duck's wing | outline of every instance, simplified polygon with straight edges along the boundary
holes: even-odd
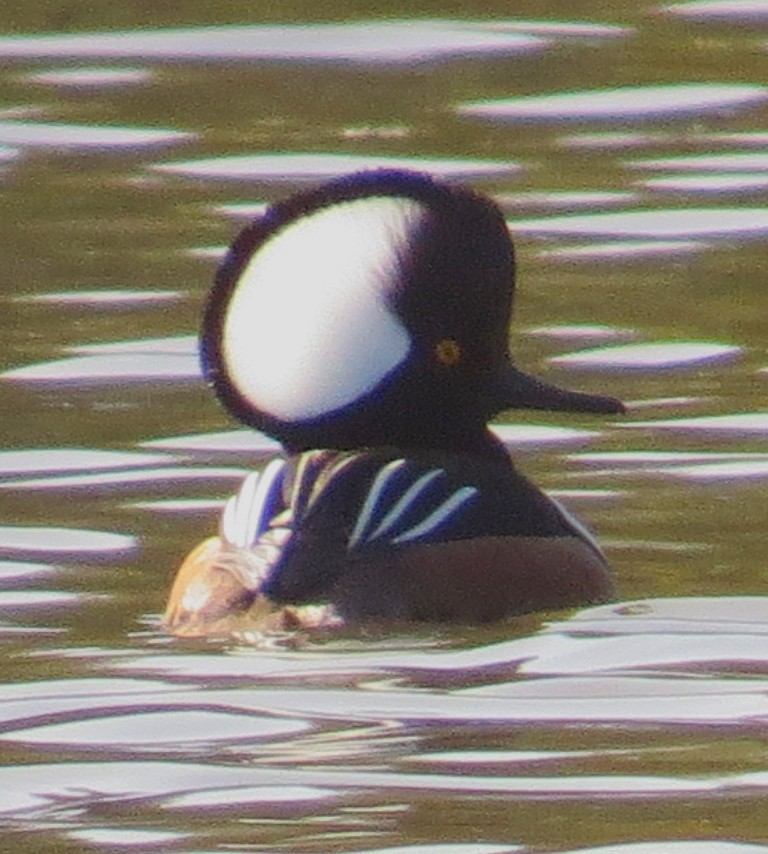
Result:
[[[261,472],[253,472],[246,477],[238,490],[227,502],[220,518],[219,533],[221,540],[236,548],[245,549],[252,548],[266,532],[273,521],[283,509],[282,489],[286,466],[285,460],[277,458],[270,461]]]
[[[308,604],[332,603],[345,618],[379,617],[479,621],[550,607],[561,607],[609,598],[613,590],[604,558],[590,534],[569,513],[514,470],[496,465],[483,470],[464,461],[427,454],[415,459],[383,451],[342,452],[314,451],[269,463],[261,473],[248,476],[222,513],[219,538],[185,561],[174,588],[165,623],[177,633],[207,633],[199,629],[239,615],[250,620],[260,604],[299,612]]]
[[[330,595],[335,583],[365,562],[416,543],[445,542],[470,536],[477,529],[481,500],[480,489],[464,480],[448,468],[427,461],[370,453],[338,454],[320,469],[307,467],[292,482],[289,504],[291,531],[276,563],[262,586],[262,591],[273,600],[281,602],[307,602]]]
[[[320,467],[300,465],[293,480],[285,480],[292,518],[291,532],[260,590],[275,603],[332,602],[346,618],[374,617],[476,621],[606,599],[613,593],[606,562],[592,536],[563,508],[509,466],[479,463],[474,460],[426,454],[406,457],[372,451],[328,456]]]
[[[426,466],[399,457],[382,466],[371,480],[360,503],[353,528],[347,540],[347,549],[352,551],[379,544],[399,545],[413,542],[436,541],[452,539],[463,512],[476,500],[479,492],[478,487],[453,483],[444,468]]]

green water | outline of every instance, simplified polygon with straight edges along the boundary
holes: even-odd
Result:
[[[620,239],[519,234],[519,295],[511,344],[518,365],[571,386],[611,394],[636,404],[623,421],[511,412],[508,422],[595,430],[591,441],[514,447],[523,469],[547,489],[570,492],[569,505],[597,531],[615,568],[621,600],[649,599],[647,623],[627,624],[619,608],[582,629],[572,615],[541,615],[502,626],[365,630],[299,640],[297,649],[240,649],[227,645],[187,644],[164,637],[157,622],[173,572],[188,548],[215,529],[215,512],[182,513],[142,507],[140,502],[224,498],[237,482],[232,477],[87,488],[6,489],[0,495],[0,524],[116,532],[136,538],[137,549],[124,556],[19,553],[0,543],[7,560],[35,559],[56,568],[51,574],[0,583],[1,791],[41,794],[41,802],[6,809],[5,850],[263,851],[360,851],[411,845],[442,854],[491,854],[482,844],[502,850],[565,851],[646,840],[664,846],[686,839],[768,844],[765,820],[765,615],[765,475],[705,479],[586,461],[585,452],[648,451],[764,454],[768,430],[693,431],[626,427],[640,421],[764,412],[768,380],[765,235],[750,230],[706,238],[699,250],[560,261],[546,252]],[[491,195],[518,197],[506,207],[510,222],[611,210],[606,206],[533,202],[525,193],[633,191],[615,211],[710,208],[765,210],[767,189],[712,194],[652,191],[629,160],[766,150],[706,135],[768,131],[768,101],[641,122],[629,115],[605,121],[483,122],[455,114],[462,102],[601,88],[692,82],[764,85],[768,66],[768,23],[696,23],[627,2],[426,3],[378,4],[241,3],[32,2],[5,17],[0,36],[235,24],[341,22],[384,18],[567,21],[626,26],[623,37],[559,36],[546,49],[516,56],[472,56],[406,63],[111,58],[7,58],[0,43],[0,109],[37,108],[28,121],[183,131],[196,135],[189,141],[119,152],[23,145],[0,175],[1,371],[33,366],[70,355],[74,346],[194,334],[215,264],[187,253],[230,242],[241,223],[216,211],[217,205],[278,199],[294,182],[197,180],[154,172],[152,164],[243,154],[302,152],[512,161],[523,170],[476,183]],[[25,382],[1,379],[2,450],[73,449],[136,451],[147,441],[226,430],[233,426],[202,382]],[[717,342],[741,348],[737,358],[679,368],[589,370],[551,366],[547,359],[605,342],[532,334],[537,326],[594,324],[631,332],[633,342]],[[148,69],[154,76],[145,84],[77,90],[32,82],[32,72],[94,65]],[[178,298],[145,306],[27,301],[30,296],[112,289],[143,293],[171,290]],[[641,135],[627,147],[572,147],[570,136],[600,131]],[[181,465],[250,467],[253,455],[208,453],[183,457]],[[70,604],[32,604],[4,598],[19,592],[77,593]],[[261,720],[299,720],[309,732],[261,734]],[[471,706],[478,687],[498,694],[499,706]],[[209,806],[181,808],[171,801],[192,792]],[[549,621],[563,644],[561,659],[547,645]],[[209,737],[189,735],[199,721],[211,723]],[[666,596],[681,600],[669,612],[656,603]],[[710,690],[723,697],[723,708],[708,707]],[[711,597],[703,613],[686,599]],[[252,734],[239,728],[245,714],[254,716]],[[313,800],[300,786],[332,791]],[[466,655],[446,664],[440,651]],[[562,684],[559,702],[545,692]]]

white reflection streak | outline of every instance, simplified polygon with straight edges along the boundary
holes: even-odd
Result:
[[[550,358],[552,364],[568,367],[582,368],[621,369],[638,369],[673,368],[697,365],[704,362],[720,361],[738,356],[742,350],[738,346],[706,342],[654,342],[641,344],[631,344],[583,350]]]
[[[569,120],[635,119],[697,115],[752,104],[768,99],[768,88],[756,85],[732,83],[691,83],[652,86],[622,87],[612,89],[563,92],[517,98],[472,102],[459,105],[457,111],[461,114],[493,121],[538,120],[564,121]]]
[[[431,59],[488,54],[510,55],[543,49],[550,41],[528,33],[494,29],[489,21],[479,23],[434,19],[411,19],[331,24],[224,26],[45,36],[20,36],[0,38],[0,58],[147,59],[198,61],[233,61],[276,60],[385,63],[420,62]]]
[[[759,236],[768,233],[768,209],[758,207],[739,207],[733,208],[714,207],[710,208],[684,208],[612,212],[574,216],[562,216],[509,222],[511,233],[529,233],[538,235],[609,236],[620,236],[636,238],[679,238],[688,239],[700,237]]]
[[[190,141],[195,138],[194,134],[179,131],[121,127],[106,127],[42,122],[0,121],[0,143],[8,145],[53,148],[98,149],[133,148]]]

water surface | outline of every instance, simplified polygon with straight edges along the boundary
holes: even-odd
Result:
[[[173,3],[140,12],[131,3],[60,7],[34,0],[19,8],[0,34],[0,186],[4,223],[0,457],[0,819],[3,851],[374,852],[381,854],[492,854],[552,851],[597,854],[757,854],[767,852],[768,598],[765,559],[768,458],[768,325],[764,289],[768,143],[768,18],[761,3],[516,3],[409,2],[377,15],[355,0],[330,5],[274,3],[262,10],[240,0],[186,8]],[[494,427],[522,468],[596,530],[614,566],[621,600],[597,609],[534,615],[487,627],[382,626],[224,642],[179,642],[164,635],[158,621],[174,569],[189,547],[215,531],[217,512],[240,478],[275,453],[274,441],[231,423],[200,379],[194,341],[214,261],[246,219],[295,188],[361,165],[383,163],[427,168],[448,179],[469,181],[499,199],[517,241],[520,281],[512,344],[517,364],[558,381],[627,400],[623,419],[508,412]]]

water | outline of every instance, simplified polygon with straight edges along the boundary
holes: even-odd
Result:
[[[375,19],[363,3],[336,3],[319,26],[313,4],[271,4],[268,12],[237,0],[193,9],[159,4],[150,20],[129,4],[52,5],[35,0],[18,9],[0,37],[0,197],[3,211],[0,499],[0,847],[2,851],[364,852],[458,854],[547,851],[605,854],[755,854],[766,851],[768,616],[764,507],[768,474],[768,327],[764,291],[768,133],[768,14],[764,3],[551,3],[485,4],[415,1]],[[495,427],[527,472],[597,530],[615,567],[621,602],[579,612],[535,615],[488,627],[374,626],[240,643],[181,641],[165,637],[158,620],[174,570],[189,547],[214,531],[217,512],[242,475],[270,457],[275,443],[230,423],[199,379],[193,340],[215,260],[245,219],[294,188],[347,169],[380,162],[420,165],[452,180],[468,180],[498,198],[517,237],[521,279],[512,345],[519,365],[580,388],[624,398],[630,414],[614,420],[514,412]]]

